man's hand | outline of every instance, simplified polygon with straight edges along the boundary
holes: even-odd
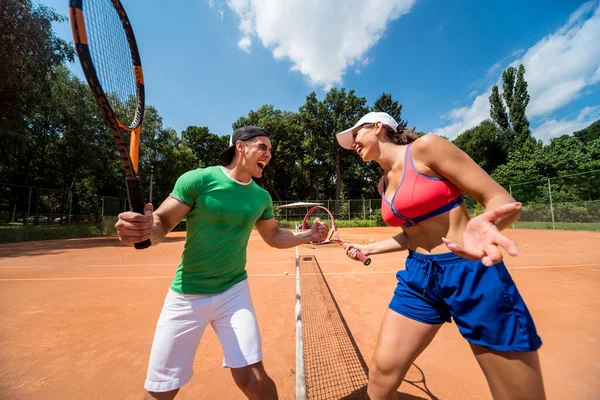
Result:
[[[493,210],[488,211],[470,220],[466,227],[463,237],[463,245],[461,246],[446,238],[442,238],[443,241],[452,252],[464,258],[482,261],[484,265],[491,266],[501,261],[503,257],[501,252],[500,247],[504,248],[511,256],[516,256],[520,253],[515,242],[503,235],[498,229],[495,222],[514,213],[521,208],[521,203],[516,202],[502,205]]]
[[[120,241],[127,245],[132,246],[136,243],[142,242],[150,238],[151,233],[154,221],[153,214],[153,205],[149,203],[144,206],[144,214],[139,214],[131,211],[122,213],[118,215],[118,220],[115,225]]]
[[[310,241],[319,242],[328,238],[329,228],[327,224],[322,222],[318,217],[313,223],[311,229],[311,234]]]

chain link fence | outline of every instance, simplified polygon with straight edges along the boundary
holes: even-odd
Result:
[[[576,174],[570,174],[552,178],[546,178],[534,181],[511,184],[506,188],[513,196],[517,200],[523,203],[522,216],[514,227],[521,228],[562,229],[591,230],[600,231],[600,170],[594,171]]]
[[[118,214],[128,208],[127,199],[93,194],[5,184],[0,184],[0,243],[36,240],[112,235],[116,233],[114,227]],[[520,183],[511,183],[505,187],[516,200],[523,203],[522,213],[519,221],[513,227],[530,229],[564,229],[600,231],[600,170],[585,173],[571,174]],[[372,227],[385,225],[381,216],[381,199],[325,200],[300,200],[304,202],[321,204],[332,211],[339,227]],[[292,208],[279,208],[283,205],[298,202],[299,200],[274,201],[274,211],[280,226],[292,228],[300,223],[310,207]],[[483,212],[483,207],[465,195],[467,208],[473,217]],[[176,229],[186,230],[183,221]]]
[[[0,243],[17,242],[35,240],[58,239],[107,235],[112,235],[116,233],[114,227],[118,214],[127,208],[126,199],[42,188],[14,185],[0,184]]]

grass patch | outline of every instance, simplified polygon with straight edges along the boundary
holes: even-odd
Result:
[[[59,225],[42,225],[34,226],[30,225],[26,226],[22,224],[6,224],[0,226],[0,243],[10,243],[28,241],[50,240],[87,237],[100,236],[102,232],[99,224],[92,225],[88,224],[84,225],[73,225],[69,226]]]
[[[559,230],[569,230],[592,231],[600,231],[600,223],[591,223],[569,222],[555,222],[555,228]],[[518,222],[513,225],[517,229],[543,229],[552,230],[552,222]]]

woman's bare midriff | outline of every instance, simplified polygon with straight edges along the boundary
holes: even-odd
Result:
[[[443,236],[462,246],[462,239],[465,228],[469,220],[469,215],[464,203],[459,206],[447,212],[428,219],[419,223],[416,226],[404,229],[408,239],[407,245],[409,249],[418,253],[431,254],[437,254],[446,253],[450,251],[442,241]]]

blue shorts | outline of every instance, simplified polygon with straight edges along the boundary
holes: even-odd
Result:
[[[499,351],[536,351],[543,343],[538,335],[532,318],[510,275],[503,262],[487,267],[479,261],[468,260],[451,253],[428,255],[410,251],[405,268],[397,273],[398,284],[389,306],[390,309],[411,319],[428,324],[439,324],[454,320],[462,336],[471,343]]]

